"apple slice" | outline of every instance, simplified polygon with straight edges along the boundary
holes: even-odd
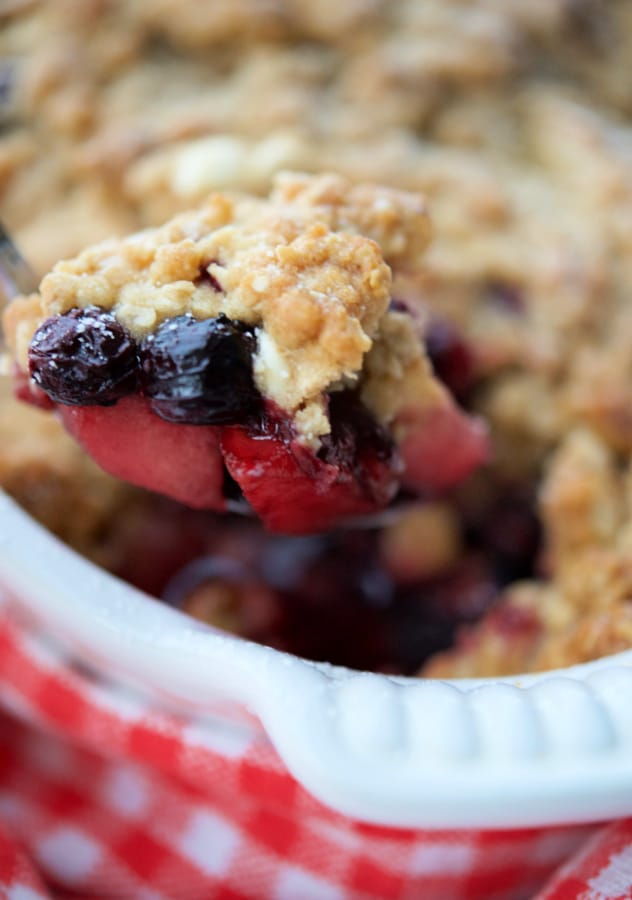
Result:
[[[478,467],[490,458],[490,441],[487,427],[481,420],[466,413],[450,400],[441,405],[425,408],[411,407],[400,412],[396,421],[400,436],[399,449],[404,465],[402,484],[412,490],[433,493],[444,491],[456,485]]]
[[[370,514],[386,506],[397,492],[399,481],[399,468],[391,450],[386,451],[374,442],[356,440],[351,430],[321,458],[286,433],[279,422],[268,418],[261,432],[254,432],[242,426],[227,427],[222,431],[221,444],[225,465],[268,530],[290,534],[301,534],[322,532],[334,527],[348,517]]]
[[[153,413],[144,398],[137,394],[121,399],[113,406],[57,406],[57,411],[65,427],[105,471],[128,482],[168,496],[192,508],[223,510],[225,506],[223,490],[224,473],[218,440],[218,429],[213,426],[186,425],[167,422]]]

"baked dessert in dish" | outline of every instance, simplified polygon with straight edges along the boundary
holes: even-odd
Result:
[[[5,316],[5,330],[22,377],[30,379],[32,390],[20,380],[21,396],[54,404],[67,428],[108,472],[197,508],[224,510],[238,489],[269,529],[288,533],[319,532],[386,507],[403,487],[417,493],[442,491],[459,482],[488,457],[485,425],[460,410],[432,369],[423,347],[423,322],[416,322],[404,299],[392,300],[400,270],[411,278],[419,268],[430,230],[421,197],[366,185],[353,186],[338,177],[281,176],[268,201],[214,194],[200,210],[183,214],[165,226],[84,250],[76,259],[60,263],[42,281],[38,295],[14,299]]]
[[[499,675],[569,665],[632,646],[630,548],[632,530],[630,240],[632,116],[629,69],[632,46],[632,4],[627,0],[511,0],[406,0],[316,4],[293,0],[208,4],[105,0],[48,4],[20,0],[0,10],[0,206],[3,219],[41,276],[103,239],[123,236],[206,206],[213,192],[277,215],[284,182],[260,205],[243,195],[265,198],[279,170],[338,174],[327,186],[375,184],[425,197],[434,237],[413,266],[387,249],[384,236],[359,226],[345,232],[375,242],[390,273],[388,321],[412,315],[434,373],[467,415],[487,423],[494,455],[453,488],[425,490],[397,521],[387,517],[375,529],[290,537],[263,532],[255,521],[195,510],[119,484],[120,503],[110,504],[108,489],[93,491],[100,524],[66,530],[24,484],[71,485],[80,453],[49,414],[21,406],[19,429],[38,465],[25,474],[17,454],[6,453],[0,481],[79,550],[100,556],[112,570],[212,623],[310,657],[385,671],[447,676]],[[58,406],[68,419],[112,414],[139,400],[137,390],[111,406]],[[67,467],[54,466],[36,419],[70,446]],[[14,346],[26,373],[29,341],[45,316],[38,298],[29,328]],[[301,444],[307,454],[334,433],[306,427]],[[86,463],[86,479],[76,478],[77,495],[88,497],[91,477],[115,485]],[[393,451],[404,457],[395,417],[386,423]],[[222,474],[222,496],[233,502],[238,487]],[[381,428],[379,404],[360,399]],[[356,370],[365,384],[372,348]],[[201,431],[242,425],[176,425]],[[322,186],[323,180],[293,177],[294,184]],[[6,402],[8,448],[11,438],[12,403]],[[341,401],[347,391],[323,391]],[[172,426],[152,412],[153,424]],[[196,318],[217,318],[217,308]]]

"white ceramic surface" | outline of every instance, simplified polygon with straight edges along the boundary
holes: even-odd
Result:
[[[130,588],[64,547],[0,492],[0,584],[55,635],[101,671],[117,675],[186,710],[243,715],[243,709],[257,716],[293,775],[318,798],[343,813],[384,825],[463,828],[512,827],[590,821],[632,814],[632,651],[586,665],[537,676],[443,682],[369,675],[311,663],[212,630]]]

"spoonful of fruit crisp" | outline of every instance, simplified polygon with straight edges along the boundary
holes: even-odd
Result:
[[[213,194],[200,209],[180,215],[162,227],[101,243],[58,265],[43,279],[37,293],[15,297],[4,314],[4,332],[14,364],[16,392],[21,399],[52,409],[103,470],[199,509],[228,510],[243,497],[269,530],[291,534],[321,532],[385,509],[400,492],[437,493],[457,483],[487,458],[488,440],[483,424],[462,410],[433,372],[423,345],[423,312],[397,286],[419,270],[431,229],[420,196],[369,185],[351,185],[339,177],[282,174],[267,199]]]

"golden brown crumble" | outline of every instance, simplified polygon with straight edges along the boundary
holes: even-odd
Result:
[[[182,214],[161,228],[91,246],[74,259],[58,263],[42,281],[39,296],[19,300],[4,318],[8,337],[22,367],[26,372],[28,347],[35,328],[50,316],[93,304],[111,311],[139,339],[165,320],[188,313],[203,319],[223,314],[257,328],[258,350],[254,360],[255,379],[262,394],[293,414],[304,440],[311,442],[330,430],[322,398],[323,392],[339,383],[357,383],[366,356],[373,346],[365,392],[365,400],[382,421],[390,421],[405,401],[434,382],[419,340],[405,316],[386,313],[390,300],[391,272],[385,260],[411,270],[418,266],[430,232],[424,204],[419,196],[367,185],[353,186],[337,176],[306,177],[289,175],[280,176],[269,200],[214,194],[199,210]],[[434,385],[435,396],[444,396],[440,386]]]
[[[455,324],[473,353],[477,391],[471,403],[493,428],[496,470],[502,478],[526,484],[538,494],[544,546],[536,578],[506,590],[497,608],[426,670],[437,675],[489,675],[563,665],[631,646],[629,561],[632,550],[632,316],[630,310],[632,275],[632,97],[628,74],[632,48],[631,0],[473,0],[355,0],[346,4],[303,0],[243,0],[201,4],[188,0],[97,0],[50,3],[7,3],[0,13],[0,79],[8,64],[13,88],[0,108],[0,201],[3,216],[40,274],[97,241],[160,223],[222,190],[266,194],[278,170],[334,171],[351,182],[375,182],[426,196],[436,234],[419,269],[414,265],[428,234],[388,225],[388,215],[352,227],[377,243],[393,275],[392,295]],[[415,336],[397,314],[387,313],[381,323],[364,358],[364,399],[387,418],[401,394],[400,369],[407,369],[406,384],[435,392]],[[331,236],[350,227],[336,179],[319,182],[320,200],[303,177],[280,183],[274,201],[310,208],[326,196],[338,218],[325,221]],[[308,342],[318,320],[312,304],[294,295],[292,334]],[[432,509],[436,557],[450,556],[454,535],[447,516]],[[23,323],[14,338],[20,355],[42,312],[28,300],[15,309]],[[16,486],[29,483],[17,455],[5,457]],[[183,261],[167,253],[151,263],[166,276]],[[185,302],[189,288],[169,288],[161,299],[165,306]],[[227,227],[232,213],[218,207],[213,227]],[[399,197],[391,221],[415,221],[403,215]],[[400,533],[386,553],[408,545]],[[38,433],[32,415],[18,427]],[[40,471],[51,471],[48,454],[41,452]],[[422,534],[427,523],[415,521],[410,533]],[[201,316],[213,304],[198,295]],[[65,476],[52,470],[51,480],[66,485]],[[113,512],[101,495],[105,519]]]

